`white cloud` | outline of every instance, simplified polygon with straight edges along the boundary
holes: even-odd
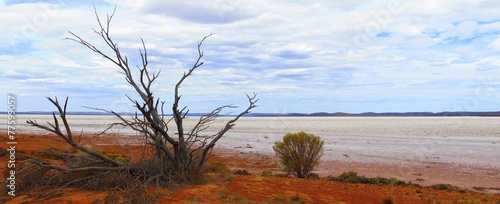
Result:
[[[172,87],[185,70],[191,67],[197,56],[196,44],[203,36],[216,32],[203,45],[205,63],[183,86],[184,99],[203,107],[253,91],[262,93],[262,101],[273,101],[258,109],[263,112],[276,110],[272,102],[286,100],[290,107],[301,107],[301,103],[324,101],[317,111],[344,111],[338,108],[346,101],[359,101],[359,110],[365,110],[373,104],[374,111],[390,111],[394,104],[400,104],[394,109],[401,110],[406,104],[398,99],[409,99],[421,101],[423,109],[406,111],[438,111],[444,108],[431,103],[436,100],[441,104],[464,97],[484,73],[500,77],[498,54],[500,47],[498,12],[499,4],[493,0],[486,0],[478,2],[445,0],[416,2],[403,0],[390,2],[382,1],[264,1],[221,0],[208,2],[192,1],[121,1],[109,0],[107,4],[97,4],[98,13],[103,21],[117,3],[118,7],[111,26],[111,34],[123,53],[127,55],[132,67],[141,63],[139,56],[140,38],[144,39],[148,50],[150,66],[153,71],[163,70],[155,86],[162,97],[170,97]],[[107,97],[105,101],[115,101],[122,91],[129,91],[119,69],[107,60],[72,41],[62,39],[70,36],[66,31],[71,30],[109,54],[113,54],[91,30],[97,26],[92,5],[77,3],[57,4],[37,3],[4,5],[0,2],[2,13],[0,17],[0,29],[10,31],[0,34],[0,85],[5,88],[25,92],[26,95],[43,97],[47,94],[77,95],[82,105],[92,102],[92,97]],[[384,101],[390,103],[391,107],[381,108]],[[25,85],[14,86],[12,82],[24,82]],[[307,112],[311,110],[288,110],[292,112]],[[36,107],[20,107],[30,111]],[[482,107],[486,110],[495,107]]]
[[[493,48],[497,49],[495,50],[500,50],[500,37],[498,38],[496,38],[491,44],[492,47],[493,45]]]

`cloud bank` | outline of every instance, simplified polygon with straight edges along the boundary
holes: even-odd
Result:
[[[184,1],[95,1],[91,3],[68,1],[0,0],[0,29],[4,31],[0,35],[0,85],[4,93],[14,93],[19,99],[18,111],[54,110],[44,96],[70,97],[70,109],[77,111],[86,110],[81,106],[91,106],[119,111],[133,111],[124,94],[132,94],[119,70],[109,62],[74,42],[62,39],[70,36],[67,31],[72,31],[102,49],[107,49],[92,31],[96,26],[93,3],[102,19],[111,13],[117,4],[117,11],[111,26],[111,34],[130,59],[131,65],[140,64],[139,51],[141,37],[145,41],[150,58],[150,69],[162,72],[155,93],[168,103],[173,97],[172,88],[183,72],[192,66],[197,56],[196,44],[205,35],[216,33],[203,44],[205,64],[182,86],[183,102],[194,112],[206,112],[222,104],[245,104],[245,94],[256,92],[261,99],[257,112],[316,112],[453,111],[497,111],[500,98],[500,28],[499,3],[493,0],[475,1],[430,0],[426,1],[321,1],[263,1],[222,0],[201,2],[192,0]]]

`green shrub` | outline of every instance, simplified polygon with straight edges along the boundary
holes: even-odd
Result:
[[[271,172],[267,171],[263,171],[261,174],[261,176],[269,177],[273,177],[275,175]]]
[[[319,180],[320,178],[318,174],[314,173],[310,173],[307,177],[309,179],[315,180]]]
[[[331,176],[326,177],[326,180],[350,183],[374,184],[381,185],[392,185],[403,186],[410,185],[405,182],[397,179],[395,178],[384,178],[382,177],[368,178],[364,176],[360,176],[354,171],[348,171],[350,172],[345,172],[338,176],[339,177]]]
[[[453,186],[449,184],[435,184],[430,187],[438,190],[450,190],[457,191],[462,190],[459,187]]]
[[[358,176],[357,172],[353,171],[348,171],[350,172],[345,172],[340,175],[337,177],[330,178],[332,179],[330,180],[343,182],[350,183],[367,183],[369,182],[367,178],[363,176]]]
[[[297,133],[289,133],[284,136],[282,141],[276,141],[272,149],[275,151],[276,156],[280,158],[285,171],[293,174],[299,178],[306,178],[310,174],[314,167],[318,164],[319,160],[323,153],[323,147],[324,141],[322,141],[320,137],[310,134],[309,134],[302,131]]]
[[[211,178],[215,181],[224,182],[228,182],[232,181],[232,176],[231,178],[232,173],[231,169],[224,164],[222,163],[212,163],[205,165],[204,170],[205,173],[210,173],[214,175]]]
[[[231,172],[230,168],[228,168],[224,163],[220,163],[216,162],[218,163],[211,163],[205,166],[204,168],[204,172],[207,173],[224,173]]]
[[[127,164],[131,162],[129,161],[131,161],[129,157],[124,156],[115,154],[106,154],[104,155],[116,161],[121,164]]]

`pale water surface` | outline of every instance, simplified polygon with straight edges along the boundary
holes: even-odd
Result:
[[[232,149],[246,153],[253,153],[272,154],[272,148],[274,141],[281,139],[283,135],[289,132],[303,131],[321,136],[325,141],[325,150],[324,159],[332,161],[341,161],[350,160],[358,162],[378,162],[404,164],[418,162],[438,162],[500,168],[500,118],[496,117],[246,117],[240,119],[233,130],[230,130],[218,144],[220,148]],[[72,116],[68,116],[73,132],[97,133],[105,129],[110,124],[118,121],[112,116]],[[36,120],[40,123],[52,120],[51,116],[43,115],[17,115],[17,131],[25,133],[44,133],[44,131],[29,126],[24,122],[28,119]],[[220,118],[219,122],[214,122],[207,131],[211,133],[218,131],[229,118]],[[119,134],[134,134],[132,130],[121,128],[113,128],[111,132]],[[192,117],[187,119],[185,123],[187,127],[192,126],[196,123],[198,118]],[[7,122],[3,121],[0,130],[5,131]]]

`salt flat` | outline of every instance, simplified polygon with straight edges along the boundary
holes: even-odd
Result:
[[[321,136],[325,143],[323,165],[318,169],[320,173],[328,174],[353,168],[358,169],[365,169],[366,173],[387,176],[393,176],[420,180],[425,183],[426,179],[442,179],[446,181],[455,179],[454,185],[470,187],[470,185],[491,183],[487,186],[500,187],[500,118],[496,117],[246,117],[240,119],[233,130],[229,131],[219,143],[217,148],[232,151],[236,151],[242,154],[254,154],[273,155],[272,148],[274,141],[279,140],[288,132],[303,131]],[[118,122],[111,116],[68,116],[72,127],[73,131],[83,131],[87,133],[96,133],[103,130],[112,122]],[[24,122],[28,118],[42,122],[51,120],[51,116],[33,115],[18,115],[19,131],[26,133],[41,133],[44,132],[27,126]],[[211,133],[218,131],[229,118],[220,118],[219,122],[214,122],[207,131]],[[113,132],[119,134],[135,134],[127,129],[113,128]],[[194,125],[197,120],[195,116],[184,121],[187,127]],[[447,178],[457,176],[461,178]]]

